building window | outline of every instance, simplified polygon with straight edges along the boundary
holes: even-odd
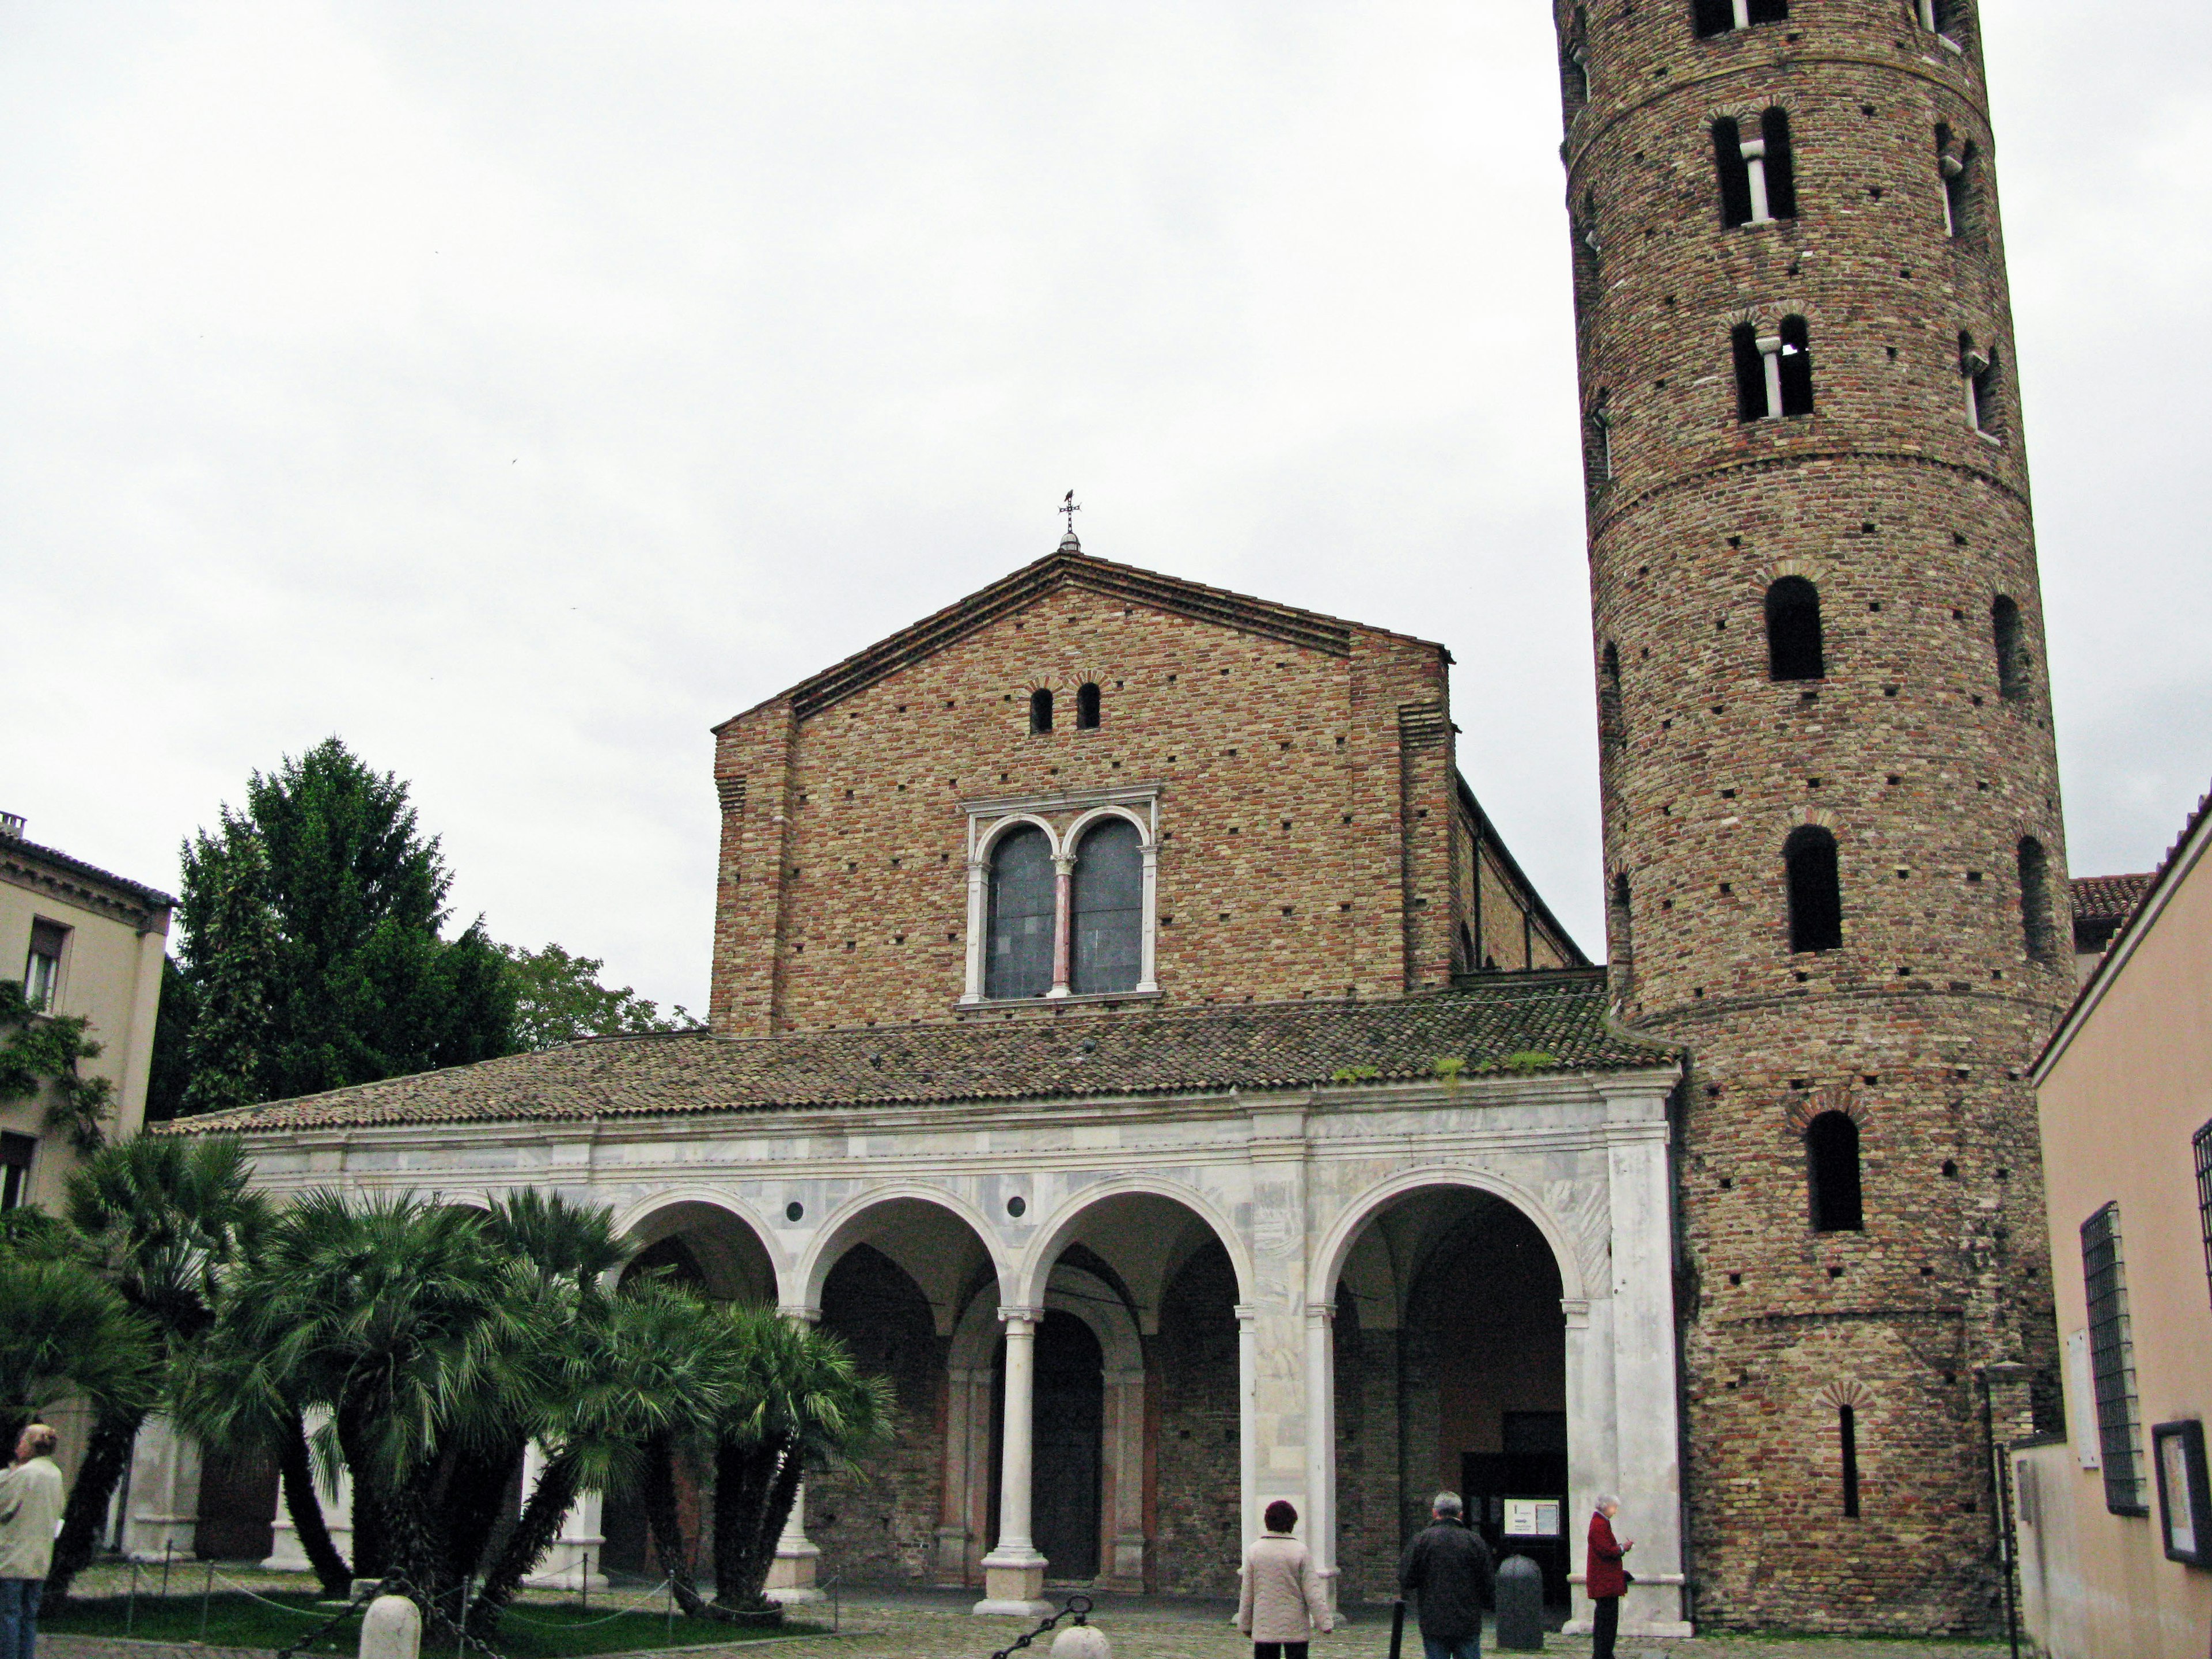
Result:
[[[2209,1292],[2212,1292],[2212,1121],[2209,1121],[2192,1138],[2200,1213],[2200,1224],[2203,1244]]]
[[[1948,125],[1940,125],[1936,128],[1936,144],[1939,172],[1942,186],[1947,235],[1956,239],[1972,234],[1972,213],[1978,156],[1976,147],[1970,142],[1954,149],[1954,136]]]
[[[1823,678],[1825,673],[1824,648],[1819,596],[1815,586],[1805,578],[1792,575],[1780,578],[1769,587],[1765,600],[1770,678],[1776,682]]]
[[[2016,849],[2024,953],[2033,961],[2050,961],[2054,954],[2046,853],[2040,842],[2032,836],[2021,838]]]
[[[1589,450],[1593,489],[1601,489],[1613,478],[1613,460],[1611,433],[1613,422],[1609,407],[1609,391],[1601,391],[1592,404],[1589,418]]]
[[[0,1133],[0,1212],[13,1209],[27,1201],[31,1171],[37,1143],[34,1137],[14,1133]]]
[[[1784,844],[1791,951],[1798,953],[1823,951],[1839,948],[1842,943],[1838,847],[1833,835],[1823,827],[1808,825],[1794,831]]]
[[[2001,398],[2001,356],[1996,345],[1978,349],[1970,334],[1962,332],[1960,337],[1960,368],[1966,387],[1966,410],[1970,425],[1994,439],[2002,437],[2002,406]]]
[[[1802,416],[1813,413],[1814,399],[1808,325],[1802,315],[1784,318],[1776,333],[1762,336],[1752,324],[1739,325],[1733,331],[1732,344],[1738,395],[1739,418],[1746,423],[1770,418]]]
[[[2115,1514],[2148,1514],[2142,1459],[2142,1437],[2118,1203],[2113,1202],[2097,1212],[2081,1226],[2093,1385],[2107,1510]]]
[[[1077,727],[1079,731],[1097,729],[1101,722],[1101,689],[1096,682],[1086,682],[1079,688],[1077,697]]]
[[[1994,600],[1991,611],[1992,638],[2000,696],[2006,700],[2018,700],[2025,695],[2026,686],[2020,642],[2020,619],[2017,604],[2002,594]]]
[[[1735,118],[1724,117],[1714,123],[1713,134],[1724,225],[1732,228],[1796,217],[1793,156],[1787,112],[1778,107],[1763,112],[1757,132],[1747,138]]]
[[[1042,829],[1025,824],[1001,837],[993,849],[989,866],[988,932],[985,971],[985,995],[993,999],[1043,997],[1052,988],[1055,908],[1055,873],[1050,842]]]
[[[1692,0],[1692,24],[1698,38],[1711,38],[1761,23],[1786,21],[1789,15],[1788,0]]]
[[[1071,911],[1073,931],[1071,988],[1075,994],[1125,993],[1133,990],[1141,980],[1144,891],[1141,838],[1135,824],[1115,817],[1097,823],[1080,841],[1073,874]]]
[[[1827,1111],[1814,1116],[1805,1132],[1812,1226],[1817,1232],[1859,1231],[1863,1227],[1859,1127],[1853,1119],[1841,1111]]]
[[[1031,692],[1029,705],[1029,730],[1032,735],[1050,733],[1054,727],[1054,695],[1050,690],[1040,688]]]
[[[1966,36],[1967,21],[1966,0],[1907,0],[1907,5],[1922,28],[1940,37],[1945,45],[1956,48]]]
[[[59,993],[61,967],[70,929],[47,921],[33,920],[24,975],[24,996],[33,1009],[52,1009]]]
[[[1843,1515],[1855,1519],[1860,1516],[1860,1485],[1856,1414],[1854,1407],[1847,1404],[1838,1407],[1838,1427],[1843,1489]]]
[[[1563,93],[1566,118],[1570,122],[1586,106],[1589,96],[1589,78],[1587,62],[1588,18],[1586,6],[1577,5],[1561,50]]]
[[[1622,696],[1621,669],[1617,645],[1610,641],[1604,647],[1601,659],[1601,678],[1599,691],[1601,745],[1614,746],[1625,742],[1626,732]]]

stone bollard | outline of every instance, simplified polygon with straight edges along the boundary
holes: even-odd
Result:
[[[1055,1637],[1050,1652],[1053,1659],[1112,1659],[1112,1648],[1103,1632],[1095,1626],[1079,1625],[1062,1629]]]
[[[1540,1651],[1544,1644],[1542,1573],[1537,1563],[1524,1555],[1510,1556],[1497,1570],[1495,1583],[1497,1621],[1495,1645],[1501,1650]]]
[[[359,1659],[418,1659],[422,1625],[419,1610],[410,1598],[385,1594],[372,1601],[362,1618],[359,1644]]]

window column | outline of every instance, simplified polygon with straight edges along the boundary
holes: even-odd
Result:
[[[1771,336],[1759,335],[1754,342],[1760,357],[1766,401],[1766,418],[1778,418],[1784,412],[1784,398],[1781,375],[1780,356],[1784,343],[1779,333]]]
[[[1747,167],[1751,200],[1751,223],[1770,223],[1771,217],[1766,164],[1767,145],[1764,137],[1741,140],[1739,149]],[[1779,407],[1778,386],[1774,404]],[[1775,349],[1780,349],[1778,338]]]
[[[1054,896],[1054,936],[1053,950],[1052,984],[1047,994],[1052,998],[1066,998],[1071,993],[1073,925],[1073,885],[1077,858],[1073,853],[1063,853],[1054,858],[1055,883]]]

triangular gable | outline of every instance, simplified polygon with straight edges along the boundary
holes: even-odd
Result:
[[[769,702],[787,700],[796,718],[805,719],[1065,586],[1079,586],[1118,599],[1340,657],[1349,655],[1353,625],[1339,619],[1084,555],[1072,537],[1048,556],[809,678]]]

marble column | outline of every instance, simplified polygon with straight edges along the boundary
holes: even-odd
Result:
[[[783,1605],[804,1604],[823,1600],[823,1593],[816,1585],[820,1550],[806,1536],[805,1529],[806,1493],[803,1479],[795,1492],[793,1506],[780,1538],[764,1589],[766,1598]],[[820,1308],[788,1304],[781,1310],[784,1316],[796,1323],[812,1325],[820,1321]]]
[[[1031,1538],[1034,1376],[1036,1334],[1044,1314],[1041,1307],[1002,1307],[999,1313],[1005,1326],[1006,1346],[1000,1536],[993,1551],[984,1558],[985,1595],[973,1608],[978,1613],[1036,1617],[1050,1609],[1042,1596],[1046,1563]]]
[[[1054,926],[1052,981],[1048,995],[1052,998],[1066,998],[1071,993],[1073,941],[1072,888],[1077,860],[1072,854],[1055,857]]]
[[[607,1582],[599,1565],[605,1539],[600,1528],[603,1494],[595,1491],[579,1493],[565,1515],[560,1534],[526,1583],[534,1587],[605,1589]],[[526,1504],[542,1475],[546,1460],[540,1444],[532,1440],[526,1448],[520,1485],[520,1500]]]
[[[352,1492],[350,1476],[340,1465],[334,1490],[327,1489],[319,1478],[314,1484],[326,1529],[337,1553],[350,1564],[353,1554],[351,1520]],[[280,1489],[272,1534],[271,1554],[262,1565],[269,1571],[310,1571],[313,1568],[300,1542]],[[311,1445],[320,1426],[328,1420],[328,1413],[319,1409],[309,1413],[306,1428]]]
[[[202,1456],[197,1441],[180,1432],[169,1417],[156,1413],[147,1418],[133,1443],[123,1545],[126,1558],[143,1561],[193,1558],[195,1545]]]
[[[1306,1506],[1304,1533],[1316,1573],[1333,1607],[1337,1602],[1339,1571],[1336,1490],[1335,1391],[1334,1371],[1334,1305],[1315,1303],[1306,1306]]]
[[[1120,1592],[1141,1593],[1144,1588],[1146,1544],[1143,1509],[1146,1401],[1146,1374],[1141,1368],[1104,1373],[1105,1403],[1104,1447],[1110,1506],[1107,1520],[1110,1545],[1104,1567],[1106,1588]]]

